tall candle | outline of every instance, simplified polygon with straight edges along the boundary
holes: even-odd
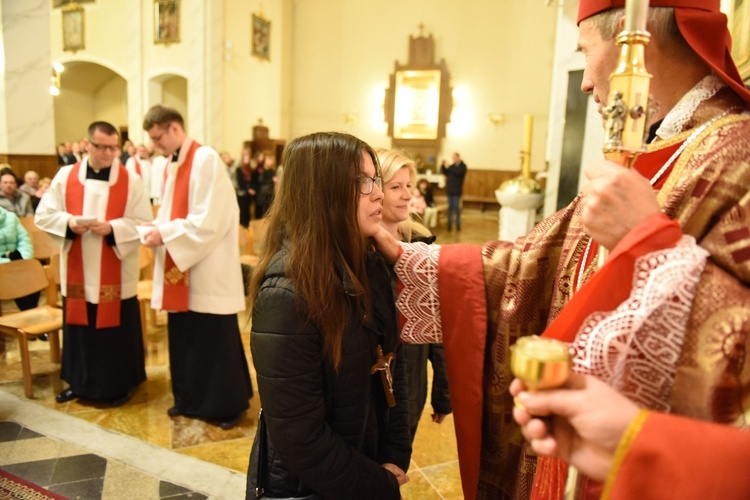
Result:
[[[527,113],[524,117],[524,136],[523,151],[522,176],[526,178],[531,178],[531,173],[530,162],[532,141],[533,123],[533,115]]]
[[[649,0],[627,0],[625,7],[625,20],[624,31],[628,32],[641,31],[646,31],[646,22],[649,5]]]

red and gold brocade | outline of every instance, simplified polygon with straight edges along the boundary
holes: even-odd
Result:
[[[674,383],[670,407],[674,413],[706,420],[748,426],[750,401],[750,355],[747,348],[750,329],[750,167],[750,117],[733,112],[717,122],[688,146],[676,162],[658,197],[664,212],[679,223],[684,233],[693,236],[711,255],[698,286]],[[482,254],[487,310],[486,350],[484,360],[481,429],[481,454],[478,487],[464,484],[465,492],[477,491],[478,498],[529,498],[536,458],[529,452],[511,415],[512,401],[507,389],[512,378],[508,364],[508,349],[519,336],[543,333],[573,296],[576,279],[576,268],[588,242],[581,223],[580,204],[577,198],[570,206],[543,221],[527,236],[513,243],[491,242],[483,247]],[[731,108],[741,109],[742,102],[726,88],[700,105],[679,136],[650,145],[649,151],[667,147],[686,138],[695,127]],[[454,283],[466,276],[451,262],[460,252],[452,252],[443,247],[439,268],[446,269],[439,280],[444,322],[446,314],[444,306],[452,300],[465,300],[466,295],[451,298]],[[552,486],[551,491],[564,484],[564,477],[540,477],[536,480]],[[445,345],[466,332],[451,334],[444,323]],[[465,373],[471,366],[452,368],[449,373]],[[631,287],[628,282],[612,282],[612,288]],[[591,265],[584,273],[584,281],[594,272]],[[561,464],[555,468],[564,475],[566,467]],[[612,293],[604,288],[601,294]]]

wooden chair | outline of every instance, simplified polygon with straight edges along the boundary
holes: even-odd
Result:
[[[252,267],[256,266],[258,262],[258,257],[255,251],[254,238],[254,231],[252,227],[245,228],[240,225],[239,230],[240,259],[242,264],[248,265]]]
[[[138,298],[142,332],[144,347],[147,343],[147,319],[152,325],[156,325],[156,311],[150,307],[152,295],[153,283],[152,279],[153,273],[154,252],[151,248],[141,245],[139,251],[141,278],[138,283],[137,290],[137,298]]]
[[[44,263],[48,263],[53,255],[59,254],[60,250],[59,246],[52,238],[49,234],[44,231],[39,230],[28,232],[32,243],[34,253],[34,257]]]
[[[61,282],[60,269],[60,254],[57,253],[51,256],[49,265],[44,266],[47,273],[47,277],[49,282],[46,293],[46,304],[58,308],[62,308],[62,301],[59,294]]]
[[[21,223],[28,233],[36,232],[41,230],[35,225],[34,220],[34,215],[28,216],[18,217]]]
[[[60,346],[59,331],[63,326],[62,310],[48,305],[38,307],[0,317],[0,334],[7,336],[15,336],[18,340],[21,357],[24,387],[24,391],[27,398],[33,398],[33,388],[31,376],[30,357],[28,346],[29,339],[37,338],[45,333],[49,333],[50,356],[51,362],[60,363]],[[48,280],[46,272],[39,261],[35,259],[25,259],[8,262],[0,265],[0,300],[11,300],[40,291],[48,287]]]

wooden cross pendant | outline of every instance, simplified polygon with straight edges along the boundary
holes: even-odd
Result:
[[[378,357],[371,369],[371,374],[375,374],[379,370],[388,406],[390,409],[396,405],[393,388],[393,382],[391,370],[391,365],[394,361],[395,357],[394,353],[383,354],[382,347],[378,344],[377,351]]]

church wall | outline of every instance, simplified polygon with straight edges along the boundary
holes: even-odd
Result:
[[[55,116],[55,135],[57,138],[57,142],[77,141],[86,136],[86,132],[89,125],[96,119],[94,100],[91,94],[68,90],[64,99],[59,99],[55,100],[54,116]]]
[[[252,139],[252,128],[261,118],[271,137],[277,138],[287,136],[281,127],[282,117],[282,91],[285,79],[282,75],[285,62],[285,54],[283,45],[284,29],[288,30],[288,0],[268,2],[256,0],[246,1],[226,0],[225,4],[223,52],[222,56],[224,69],[223,88],[224,95],[223,116],[224,135],[221,149],[230,152],[235,159],[239,157],[244,141]],[[266,60],[251,55],[252,17],[254,13],[270,21],[270,59]]]
[[[354,0],[294,0],[293,81],[291,104],[291,135],[296,136],[318,130],[331,129],[350,132],[377,146],[390,146],[382,116],[383,94],[397,59],[402,65],[408,62],[408,37],[419,35],[418,24],[425,23],[425,33],[435,36],[435,60],[445,59],[454,90],[455,107],[442,148],[442,157],[449,157],[451,152],[459,151],[471,169],[520,170],[519,152],[523,139],[523,115],[530,112],[535,118],[532,165],[534,171],[544,169],[556,11],[542,2],[477,0],[458,2],[451,0],[378,1]],[[494,126],[487,121],[488,113],[502,113],[506,119],[504,125]]]
[[[126,81],[116,76],[110,80],[94,93],[93,108],[95,119],[108,122],[113,124],[127,124],[128,112],[128,106],[127,99],[123,99],[127,92]],[[86,134],[81,133],[81,138]],[[87,130],[84,127],[82,131]],[[120,125],[115,126],[119,128]]]

